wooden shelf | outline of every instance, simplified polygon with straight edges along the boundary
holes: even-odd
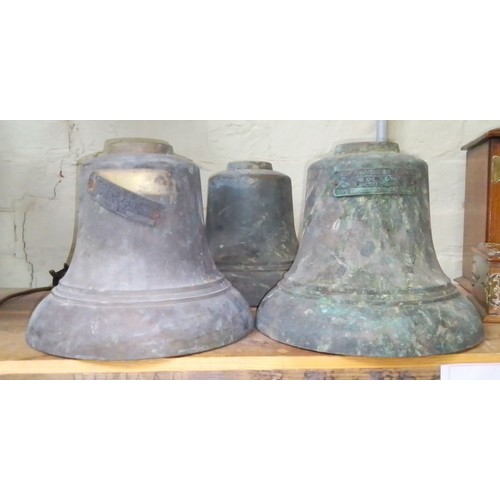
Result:
[[[40,292],[10,300],[0,307],[0,379],[439,379],[441,365],[467,363],[500,363],[500,324],[491,323],[485,324],[486,340],[480,345],[464,353],[418,358],[370,358],[321,354],[287,346],[271,340],[256,330],[238,342],[226,347],[204,353],[182,357],[128,362],[103,362],[72,360],[46,355],[30,348],[24,340],[26,326],[33,309],[48,292]],[[0,298],[14,290],[0,290]]]

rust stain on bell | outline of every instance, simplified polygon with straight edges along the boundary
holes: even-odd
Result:
[[[209,251],[203,220],[199,169],[191,160],[174,154],[171,146],[167,142],[148,139],[117,139],[105,142],[104,152],[81,160],[79,188],[80,207],[75,251],[69,269],[59,283],[34,311],[29,323],[26,338],[29,345],[43,352],[64,357],[100,360],[129,360],[177,356],[209,350],[237,341],[253,329],[253,318],[248,304],[217,269]]]
[[[272,289],[290,267],[295,257],[298,246],[294,225],[291,180],[288,176],[273,170],[271,163],[256,161],[239,161],[229,163],[226,171],[215,174],[209,179],[207,211],[207,233],[210,249],[217,266],[236,289],[240,291],[250,305],[256,307],[268,291]]]
[[[400,153],[397,143],[367,142],[339,145],[333,154],[311,165],[308,170],[307,191],[302,239],[294,264],[278,285],[263,300],[257,312],[257,328],[270,337],[284,343],[320,352],[361,356],[394,357],[424,356],[458,352],[474,346],[484,340],[481,318],[472,303],[462,296],[441,269],[434,250],[431,232],[427,164],[418,158]]]

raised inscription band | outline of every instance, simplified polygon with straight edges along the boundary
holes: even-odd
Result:
[[[334,172],[334,185],[333,194],[337,197],[366,195],[387,194],[392,194],[411,195],[416,194],[417,174],[415,170],[409,169],[378,168],[373,169],[339,170]]]

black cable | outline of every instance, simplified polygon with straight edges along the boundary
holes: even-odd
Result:
[[[53,278],[52,286],[28,289],[13,293],[6,296],[0,299],[0,305],[1,307],[4,303],[13,298],[44,291],[49,291],[58,284],[60,280],[65,274],[69,266],[66,262],[62,270],[56,271],[50,269],[49,273]]]
[[[4,297],[0,300],[0,305],[1,307],[4,303],[13,298],[22,296],[38,292],[45,291],[49,291],[54,287],[50,286],[47,286],[49,287],[42,287],[38,288],[28,289],[13,293]]]

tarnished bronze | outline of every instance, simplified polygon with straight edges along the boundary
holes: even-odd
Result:
[[[291,182],[288,176],[272,170],[272,163],[252,161],[229,162],[227,171],[216,174],[209,179],[207,211],[207,232],[210,249],[218,267],[235,288],[239,290],[251,306],[258,306],[262,298],[282,277],[292,264],[298,245],[294,225]]]
[[[320,352],[364,356],[397,357],[425,356],[461,351],[478,344],[484,338],[481,319],[471,302],[462,296],[441,269],[434,250],[431,234],[427,164],[418,158],[399,152],[398,144],[387,142],[342,144],[335,149],[335,153],[311,165],[308,171],[307,191],[302,238],[294,264],[277,286],[263,299],[257,312],[257,328],[272,338],[284,343]]]
[[[106,142],[103,153],[85,158],[81,163],[79,183],[79,216],[76,246],[69,269],[59,283],[34,311],[27,329],[27,342],[34,348],[47,353],[70,358],[105,360],[127,360],[185,355],[220,347],[240,339],[252,329],[253,321],[249,305],[216,268],[209,251],[204,227],[199,169],[191,160],[174,154],[171,146],[167,142],[147,139],[117,139]]]

